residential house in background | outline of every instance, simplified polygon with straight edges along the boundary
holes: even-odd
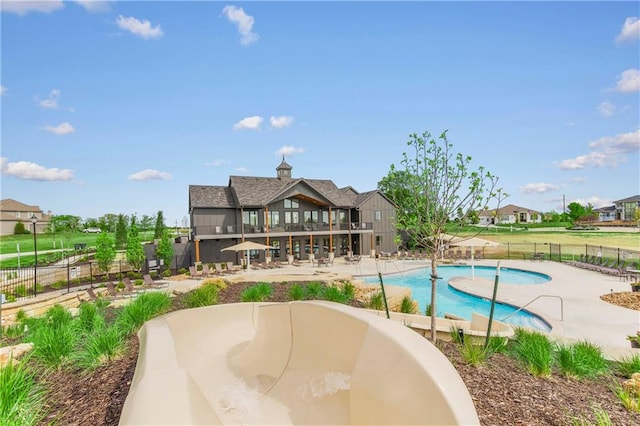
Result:
[[[37,220],[36,227],[36,233],[43,233],[48,226],[52,212],[44,213],[39,206],[25,204],[21,202],[11,199],[4,199],[0,201],[0,235],[13,235],[15,226],[18,222],[22,222],[25,228],[33,233],[33,225],[31,221],[32,216],[36,216]]]
[[[396,229],[392,220],[396,211],[390,200],[377,190],[360,193],[351,187],[339,188],[330,180],[298,178],[292,177],[292,168],[284,159],[276,169],[276,177],[260,177],[230,176],[227,186],[189,185],[189,208],[191,228],[191,239],[194,243],[195,261],[208,262],[238,261],[241,255],[222,249],[244,241],[253,241],[271,246],[270,255],[273,260],[308,259],[311,253],[317,258],[347,255],[348,251],[354,254],[370,255],[374,252],[395,252]],[[266,252],[257,250],[250,253],[252,260],[264,261]]]
[[[616,220],[616,208],[615,204],[610,206],[594,209],[593,211],[598,214],[598,221],[601,222],[607,222]]]
[[[488,209],[478,213],[479,220],[481,225],[498,224],[515,224],[538,223],[542,223],[543,214],[538,211],[518,206],[511,204],[505,206],[498,209]]]
[[[635,221],[635,214],[636,210],[640,208],[640,195],[636,195],[627,198],[615,201],[614,202],[616,214],[616,220],[629,221]]]

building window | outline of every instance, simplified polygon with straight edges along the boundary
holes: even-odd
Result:
[[[280,241],[278,240],[273,240],[271,243],[272,247],[274,248],[272,251],[273,257],[279,258],[280,256]]]
[[[288,199],[284,199],[284,208],[290,209],[294,209],[299,208],[299,203],[297,199],[290,199],[286,198]]]
[[[375,213],[375,220],[377,221],[381,221],[381,212],[380,210],[376,210]]]
[[[375,239],[375,245],[377,246],[381,246],[382,242],[382,236],[376,236]]]
[[[318,211],[304,211],[303,214],[304,223],[307,224],[317,224],[319,218]]]
[[[258,225],[258,212],[256,211],[243,211],[243,224],[246,224],[256,226]]]
[[[17,211],[19,212],[16,212],[16,217],[19,218],[21,217],[21,212]]]
[[[322,211],[322,224],[324,225],[328,225],[329,223],[329,212],[327,211]]]
[[[264,215],[267,216],[268,222],[268,226],[271,227],[277,227],[280,225],[279,212],[280,211],[271,211]]]
[[[291,212],[284,212],[284,216],[285,224],[295,224],[299,223],[299,212],[295,211]]]

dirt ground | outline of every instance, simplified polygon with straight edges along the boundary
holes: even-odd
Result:
[[[549,378],[538,378],[530,375],[514,360],[502,354],[496,354],[484,365],[476,368],[463,362],[456,344],[440,342],[438,346],[454,365],[467,386],[475,404],[482,425],[545,425],[596,424],[592,407],[600,407],[606,411],[614,425],[640,425],[640,415],[627,413],[610,389],[612,384],[621,382],[621,378],[612,376],[593,381],[570,379],[555,375]],[[135,369],[138,347],[137,337],[130,339],[128,353],[124,358],[98,369],[90,374],[82,374],[78,371],[41,372],[40,379],[48,389],[47,408],[50,414],[42,424],[47,425],[53,422],[61,425],[117,425],[122,408],[128,392]],[[250,284],[238,283],[219,293],[219,303],[239,302],[240,292]],[[289,284],[275,285],[271,301],[288,300]],[[175,297],[173,309],[182,308],[181,297]],[[576,418],[588,419],[590,423],[576,423],[571,421]]]

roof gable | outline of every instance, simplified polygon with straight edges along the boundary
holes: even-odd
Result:
[[[4,199],[0,201],[0,211],[9,211],[30,212],[41,212],[41,209],[37,206],[27,205],[18,201],[11,199]]]
[[[613,202],[616,204],[626,203],[633,202],[640,202],[640,195],[636,195],[627,198],[615,201]]]
[[[194,185],[189,185],[189,208],[235,208],[236,204],[231,188],[224,186]]]

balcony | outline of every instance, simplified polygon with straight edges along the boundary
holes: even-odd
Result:
[[[245,236],[265,236],[267,233],[265,226],[246,225],[221,225],[197,226],[193,227],[193,238],[206,239],[229,238],[237,238],[244,233]],[[329,224],[322,224],[313,223],[309,224],[283,224],[269,228],[268,233],[272,236],[307,235],[311,233],[316,234],[329,233],[330,229]],[[351,230],[348,223],[335,224],[330,227],[333,234],[345,234],[349,231],[352,233],[370,233],[373,229],[373,222],[351,222]]]

